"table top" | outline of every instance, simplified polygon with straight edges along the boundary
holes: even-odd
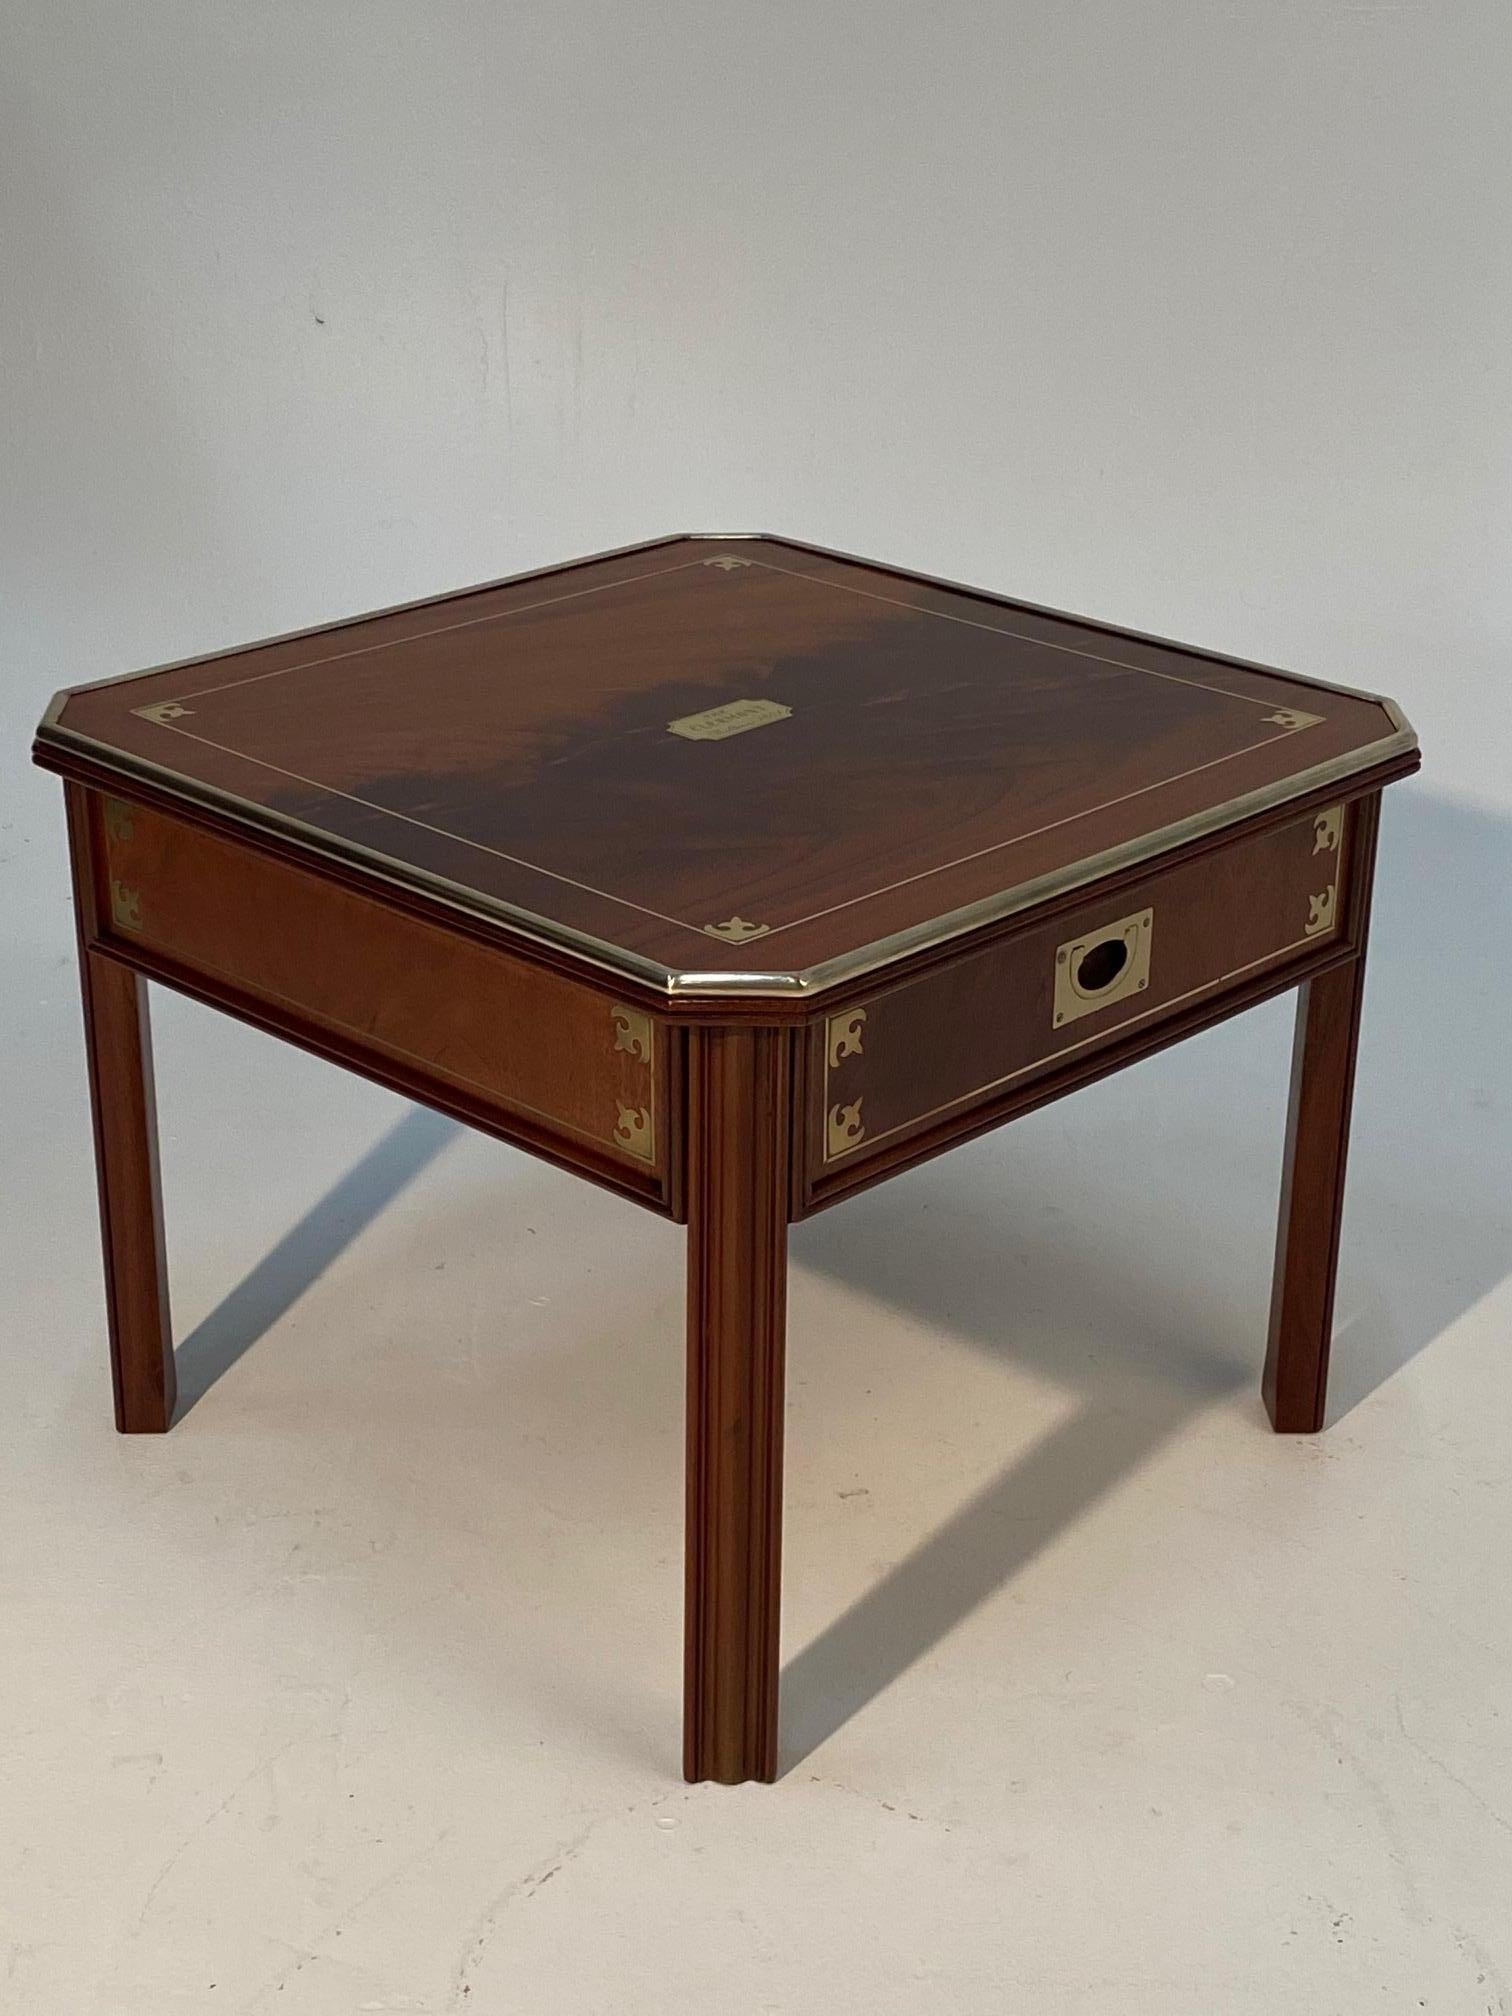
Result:
[[[1416,736],[1392,703],[775,538],[686,536],[58,695],[38,731],[38,761],[133,779],[325,858],[335,857],[676,995],[814,993],[1325,786],[1413,767]]]

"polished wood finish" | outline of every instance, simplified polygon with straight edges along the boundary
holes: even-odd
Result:
[[[559,1159],[607,1172],[646,1201],[668,1203],[668,1034],[655,1018],[628,1003],[395,911],[373,896],[358,894],[154,812],[111,798],[105,801],[105,847],[111,907],[107,936],[207,989],[228,988],[272,1018],[291,1013],[356,1056],[397,1064],[486,1107],[498,1121],[517,1127],[524,1145],[552,1144]]]
[[[977,1110],[1053,1076],[1073,1059],[1102,1049],[1284,963],[1301,968],[1335,949],[1344,931],[1352,811],[1341,803],[1230,845],[1211,857],[1168,868],[1022,929],[979,954],[957,957],[925,977],[880,989],[827,1015],[809,1034],[803,1208],[811,1208],[833,1183],[849,1189],[865,1165],[928,1130],[936,1153],[970,1127]],[[1107,1005],[1087,1006],[1072,1020],[1056,1023],[1056,990],[1067,947],[1112,940],[1108,929],[1131,915],[1147,917],[1149,971],[1136,989],[1120,997],[1115,980]]]
[[[66,778],[119,1426],[165,1428],[174,1398],[143,980],[156,979],[688,1224],[685,1768],[690,1779],[771,1779],[777,1768],[785,1280],[788,1224],[1290,987],[1303,988],[1264,1395],[1278,1429],[1321,1425],[1380,789],[1417,766],[1415,740],[1390,703],[775,539],[679,539],[59,697],[39,730],[36,759]]]
[[[688,1135],[688,1369],[684,1767],[687,1778],[733,1783],[776,1776],[787,1214],[792,1093],[790,1035],[779,1030],[698,1030],[690,1036]]]
[[[93,758],[234,813],[243,822],[323,859],[364,858],[418,889],[447,888],[458,905],[697,993],[697,978],[820,974],[907,933],[933,935],[949,918],[1132,846],[1167,852],[1203,821],[1226,824],[1309,789],[1320,767],[1401,768],[1395,721],[1380,701],[777,540],[684,540],[69,694],[40,734],[41,757],[61,767]],[[691,717],[755,703],[770,713],[764,725],[714,737],[676,732]]]
[[[98,839],[91,802],[76,786],[67,787],[69,833],[106,1291],[107,1317],[116,1427],[123,1433],[162,1433],[170,1426],[177,1394],[169,1305],[146,982],[138,974],[93,949],[99,918]]]
[[[1361,808],[1353,881],[1353,957],[1303,986],[1298,1001],[1271,1310],[1261,1394],[1277,1433],[1319,1432],[1324,1424],[1349,1131],[1364,988],[1365,958],[1379,800]]]

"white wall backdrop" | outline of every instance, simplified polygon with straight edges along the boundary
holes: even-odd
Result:
[[[51,688],[682,527],[771,528],[1401,695],[1422,731],[1433,789],[1509,802],[1512,473],[1512,20],[1502,0],[1444,0],[1430,7],[1126,0],[1025,0],[1023,5],[462,3],[5,0],[0,125],[5,177],[3,522],[0,526],[6,797],[51,820],[51,784],[20,785],[19,743]]]
[[[9,1543],[0,1667],[0,2013],[535,2007],[701,2016],[742,1980],[771,2008],[912,2012],[927,1952],[942,2007],[1130,2015],[1509,2006],[1507,1464],[1512,1277],[1512,681],[1512,10],[1505,0],[932,0],[621,0],[0,0],[0,1531]],[[174,1312],[188,1416],[165,1442],[112,1437],[61,803],[26,751],[52,689],[679,529],[772,529],[1397,695],[1422,732],[1427,768],[1387,801],[1325,1439],[1266,1436],[1257,1396],[1285,1098],[1290,1005],[1278,1001],[794,1231],[784,1738],[803,1760],[765,1806],[676,1795],[681,1247],[675,1230],[182,999],[154,990]]]

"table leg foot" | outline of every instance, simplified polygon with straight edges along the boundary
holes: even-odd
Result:
[[[777,1771],[778,1675],[786,1263],[791,1136],[791,1037],[786,1031],[733,1028],[690,1031],[686,1607],[685,1634],[684,1771],[689,1781],[772,1781]]]

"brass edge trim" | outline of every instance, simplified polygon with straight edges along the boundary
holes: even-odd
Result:
[[[1418,749],[1417,735],[1402,715],[1404,726],[1391,736],[1131,841],[800,971],[675,971],[626,949],[374,851],[285,814],[222,791],[55,722],[36,744],[76,749],[124,776],[139,775],[181,802],[230,811],[242,824],[296,837],[313,856],[347,860],[390,887],[416,889],[469,916],[504,925],[529,940],[567,951],[609,974],[633,977],[660,990],[670,999],[816,997],[921,950],[934,949],[989,923],[1000,921],[1126,867],[1154,859],[1208,833],[1278,807]]]
[[[618,978],[632,977],[670,995],[675,974],[659,963],[420,868],[406,864],[287,814],[246,800],[61,725],[37,739],[38,745],[76,749],[126,778],[139,777],[183,804],[230,812],[241,826],[295,838],[312,859],[333,858],[360,867],[365,875],[390,887],[421,892],[472,918],[502,924],[531,941],[567,951]]]
[[[1155,633],[1148,633],[1061,608],[1007,596],[975,584],[919,572],[908,567],[799,540],[785,534],[767,531],[744,534],[681,534],[689,539],[747,538],[970,597],[1002,610],[1014,610],[1068,623],[1109,637],[1118,637],[1166,649],[1213,664],[1253,671],[1350,698],[1372,701],[1382,706],[1398,730],[1416,734],[1399,705],[1382,693],[1183,642]]]
[[[1339,936],[1336,924],[1326,933],[1294,940],[1151,1007],[1116,1024],[1038,1057],[1028,1064],[976,1086],[946,1102],[912,1116],[879,1133],[868,1134],[832,1158],[826,1144],[825,1163],[849,1157],[857,1145],[876,1146],[1011,1083],[1043,1067],[1056,1065],[1066,1058],[1098,1042],[1117,1037],[1125,1031],[1297,951],[1322,949]]]
[[[199,666],[405,613],[600,564],[631,557],[681,543],[765,543],[960,594],[1005,610],[1019,610],[1098,632],[1176,651],[1184,655],[1266,674],[1347,697],[1372,701],[1382,706],[1399,732],[1416,733],[1400,706],[1384,693],[1181,642],[1056,607],[1005,596],[976,584],[924,573],[900,565],[819,545],[776,532],[684,530],[501,577],[271,635],[209,653],[199,653],[72,686],[54,693],[40,726],[56,726],[66,701],[75,695],[150,676]]]
[[[710,535],[676,532],[566,561],[559,562],[401,602],[270,635],[208,653],[198,653],[71,686],[57,693],[44,716],[43,725],[53,725],[67,700],[76,695],[151,676],[212,664],[259,650],[323,636],[364,623],[493,592],[546,577],[655,551],[664,547],[716,537],[762,537],[766,535]]]
[[[762,996],[767,997],[806,995],[812,991],[804,974],[786,971],[688,971],[669,974],[665,990],[671,1000],[717,998],[730,995]]]
[[[313,839],[312,853],[351,861],[390,886],[420,889],[466,914],[505,924],[528,939],[573,953],[599,969],[649,982],[671,998],[819,995],[910,954],[945,944],[971,930],[1010,916],[1111,872],[1173,850],[1189,841],[1419,749],[1419,737],[1402,708],[1388,696],[1241,658],[1221,655],[1041,605],[997,597],[989,591],[768,533],[681,533],[333,622],[55,692],[36,730],[35,745],[75,748],[127,776],[142,775],[183,802],[230,810],[246,824]],[[1000,609],[1016,609],[1353,698],[1376,702],[1394,723],[1394,734],[1157,831],[800,971],[718,972],[677,971],[576,929],[409,864],[119,749],[61,724],[61,710],[75,694],[351,627],[355,624],[674,544],[729,539],[762,541],[976,597]]]
[[[1127,867],[1155,860],[1193,840],[1284,805],[1417,749],[1417,737],[1408,729],[1183,820],[954,911],[805,970],[794,976],[803,994],[821,994],[921,950],[934,949],[977,928],[1022,912]],[[681,992],[674,977],[672,993]]]

